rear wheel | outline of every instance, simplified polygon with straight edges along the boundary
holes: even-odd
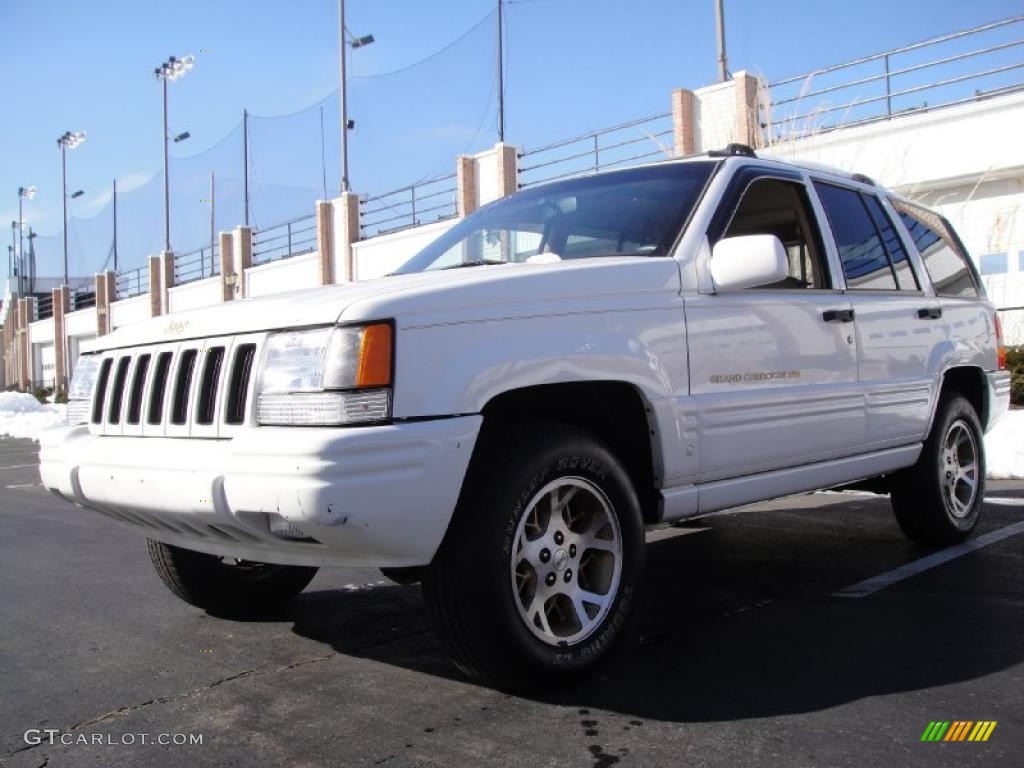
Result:
[[[278,565],[225,558],[182,548],[148,539],[147,544],[150,558],[158,575],[171,592],[189,604],[205,609],[230,613],[254,612],[276,608],[298,595],[309,583],[318,571],[315,567]]]
[[[949,545],[961,542],[971,534],[979,519],[985,491],[985,462],[983,434],[977,414],[970,402],[956,392],[942,395],[933,425],[917,463],[893,478],[891,501],[899,525],[908,538],[919,543],[931,545]]]
[[[617,458],[594,436],[571,427],[538,425],[518,428],[492,438],[478,447],[456,514],[442,548],[424,577],[424,594],[447,651],[464,672],[507,688],[522,689],[558,684],[586,672],[602,661],[621,637],[635,601],[643,563],[643,528],[638,501],[629,479]]]

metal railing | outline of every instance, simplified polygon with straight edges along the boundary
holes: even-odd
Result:
[[[115,300],[125,299],[147,293],[149,289],[149,276],[148,267],[140,267],[135,269],[116,273],[115,278]],[[95,296],[93,296],[93,306],[95,303]]]
[[[71,293],[70,300],[70,307],[71,311],[95,307],[96,303],[96,296],[94,288],[78,288]]]
[[[54,312],[52,294],[46,295],[38,295],[34,303],[35,309],[35,319],[39,320],[52,317]]]
[[[184,254],[176,254],[174,258],[174,285],[179,285],[203,279],[217,275],[220,271],[219,260],[219,244],[213,244]]]
[[[258,230],[253,231],[252,262],[255,265],[283,259],[315,251],[317,247],[317,228],[316,213]]]
[[[450,218],[457,216],[457,187],[456,174],[448,174],[377,195],[363,197],[360,201],[360,236],[364,238],[401,230]]]
[[[1024,45],[1024,14],[933,38],[777,81],[767,85],[772,107],[764,122],[769,141],[774,142],[974,101],[1024,89],[1024,57],[1019,49]]]
[[[666,112],[648,116],[525,151],[520,154],[519,187],[523,188],[544,182],[613,168],[617,166],[672,157],[674,152],[672,113]]]
[[[1017,306],[1001,308],[997,310],[1000,320],[1004,339],[1007,346],[1018,347],[1024,347],[1024,306]]]

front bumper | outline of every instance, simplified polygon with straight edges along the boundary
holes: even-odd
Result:
[[[1009,409],[1011,394],[1011,375],[1009,371],[1002,370],[987,372],[986,376],[988,389],[988,417],[984,428],[986,432],[991,430],[996,423]]]
[[[300,565],[418,566],[430,563],[447,530],[483,418],[476,415],[362,428],[254,427],[228,439],[150,438],[93,435],[86,425],[49,430],[41,440],[41,475],[44,486],[71,501],[104,514],[156,540],[207,553],[255,561]],[[270,522],[277,514],[316,541],[285,540],[270,531]]]

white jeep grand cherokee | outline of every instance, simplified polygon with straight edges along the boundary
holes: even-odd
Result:
[[[640,589],[645,529],[764,499],[869,479],[889,493],[898,524],[911,540],[936,546],[962,541],[978,523],[985,483],[984,432],[1009,406],[998,319],[949,221],[856,175],[765,160],[733,144],[725,152],[537,186],[486,206],[460,222],[389,277],[226,304],[118,329],[77,365],[71,395],[78,422],[43,438],[41,479],[54,493],[144,532],[156,570],[172,592],[194,605],[223,612],[265,608],[299,594],[320,565],[373,565],[401,581],[419,581],[447,650],[463,670],[508,687],[565,680],[598,664],[621,635]]]

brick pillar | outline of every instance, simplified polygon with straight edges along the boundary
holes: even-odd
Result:
[[[170,312],[169,289],[174,286],[175,282],[174,255],[173,251],[162,251],[159,257],[160,262],[159,266],[161,282],[160,298],[162,309],[162,314],[167,314]]]
[[[10,304],[7,308],[7,315],[3,327],[4,347],[3,351],[4,361],[4,379],[3,383],[5,387],[17,383],[17,349],[16,345],[17,313],[18,299],[17,294],[12,293],[9,297]]]
[[[245,278],[245,271],[252,266],[252,228],[244,226],[236,227],[232,238],[234,249],[234,265],[233,269],[237,282],[234,288],[235,298],[242,298],[246,295]]]
[[[672,94],[672,111],[674,134],[674,151],[676,157],[684,157],[695,154],[695,133],[694,104],[695,94],[691,91],[684,89],[675,89]]]
[[[334,283],[334,248],[333,225],[333,207],[331,201],[316,201],[317,235],[317,246],[319,262],[319,276],[321,285],[329,285]]]
[[[499,142],[495,147],[497,167],[497,197],[500,198],[508,195],[518,190],[518,152],[515,146]]]
[[[148,285],[149,289],[148,293],[150,304],[151,317],[155,317],[160,316],[163,312],[161,268],[161,260],[160,256],[150,256],[148,259]]]
[[[759,110],[758,79],[742,70],[734,75],[736,106],[736,116],[735,141],[745,144],[753,148],[757,148],[763,145]]]
[[[68,387],[68,379],[70,371],[69,361],[67,355],[67,347],[65,327],[65,317],[70,305],[70,291],[66,284],[52,290],[53,318],[54,330],[55,390],[66,392]]]
[[[335,245],[334,252],[336,260],[334,275],[338,282],[351,282],[357,278],[352,245],[360,239],[360,229],[359,200],[358,195],[347,191],[333,201],[334,212],[333,233],[335,237]]]
[[[234,254],[232,233],[222,231],[219,235],[219,246],[221,291],[222,301],[230,301],[234,299],[238,281],[234,268]]]
[[[34,315],[35,301],[34,297],[27,297],[19,300],[19,309],[20,343],[19,347],[20,365],[20,376],[19,385],[22,391],[30,391],[32,382],[31,349],[31,341],[28,327]]]
[[[95,274],[95,306],[97,322],[97,336],[102,336],[111,332],[112,328],[110,320],[110,305],[116,298],[113,271]]]
[[[475,159],[471,156],[460,154],[457,158],[457,212],[459,217],[464,217],[475,211],[479,204],[478,183]]]

